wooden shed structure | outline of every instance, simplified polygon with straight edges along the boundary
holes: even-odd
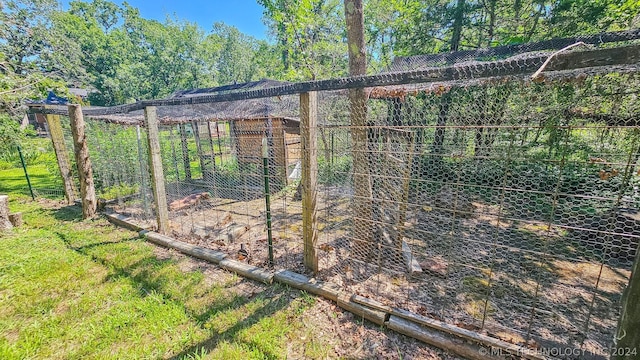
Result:
[[[272,185],[276,191],[287,184],[289,171],[300,159],[300,121],[296,118],[297,104],[294,98],[277,98],[249,99],[245,101],[219,102],[191,106],[192,111],[163,118],[161,114],[161,123],[176,122],[181,123],[185,122],[184,116],[198,118],[190,122],[195,136],[203,178],[207,180],[214,177],[216,158],[221,162],[233,158],[241,169],[248,169],[252,167],[262,168],[262,140],[266,137],[269,147],[269,168]],[[180,91],[173,94],[170,98],[177,99],[198,96],[212,96],[238,91],[245,91],[284,85],[288,83],[269,80],[260,81],[209,88]],[[206,143],[210,144],[207,151]],[[217,148],[218,154],[213,150]],[[184,132],[180,136],[184,138]],[[217,140],[217,146],[213,146]]]

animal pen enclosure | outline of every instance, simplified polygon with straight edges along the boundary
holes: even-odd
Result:
[[[305,256],[315,257],[318,278],[372,299],[512,343],[535,347],[576,348],[607,358],[619,315],[621,294],[628,281],[640,234],[639,167],[640,147],[640,87],[638,31],[580,38],[591,46],[558,53],[545,63],[552,51],[577,41],[573,39],[449,54],[398,59],[389,73],[366,77],[293,84],[257,89],[242,88],[209,95],[185,96],[106,109],[87,109],[89,146],[99,187],[106,194],[105,209],[135,218],[148,228],[158,226],[153,214],[158,204],[151,192],[143,107],[157,107],[160,145],[169,216],[167,232],[178,239],[222,251],[258,266],[268,266],[268,227],[264,180],[269,179],[274,267],[305,272]],[[261,146],[263,137],[267,143],[267,172],[263,169]],[[359,94],[364,96],[365,106],[358,106]]]

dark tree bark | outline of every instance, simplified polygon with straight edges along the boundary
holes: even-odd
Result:
[[[452,36],[450,44],[450,51],[458,51],[461,40],[462,30],[463,26],[464,14],[465,0],[458,0],[455,11]]]
[[[448,114],[450,106],[451,97],[449,93],[442,95],[440,103],[436,131],[432,146],[432,150],[434,154],[438,155],[442,154],[445,135],[445,129],[447,122]],[[455,16],[453,26],[453,32],[450,44],[451,51],[458,51],[461,40],[462,29],[463,27],[464,14],[465,0],[458,0],[456,5]],[[440,162],[440,159],[434,159],[436,162]]]

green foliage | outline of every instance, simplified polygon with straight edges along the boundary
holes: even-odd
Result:
[[[333,161],[327,162],[322,156],[318,160],[318,181],[323,184],[331,185],[344,184],[348,181],[351,173],[352,165],[352,156],[340,156],[334,158]]]
[[[280,0],[259,0],[258,2],[265,7],[265,19],[273,34],[277,38],[276,50],[280,54],[284,72],[283,77],[289,80],[297,80],[318,79],[342,76],[347,74],[347,52],[345,44],[346,40],[342,2],[338,0],[306,0],[302,1]]]
[[[25,136],[24,132],[20,128],[19,123],[8,116],[0,113],[0,156],[4,157],[10,152],[15,151],[15,147],[20,144],[20,142],[24,140]]]
[[[65,40],[57,38],[58,34],[56,28],[52,28],[50,16],[54,13],[58,3],[52,0],[9,0],[0,4],[0,113],[5,113],[17,120],[22,114],[22,105],[25,100],[44,96],[49,89],[57,90],[61,94],[66,94],[63,79],[69,75],[67,70],[75,68],[71,63],[74,57],[68,49],[68,44]]]
[[[104,199],[109,200],[121,198],[138,193],[139,191],[139,185],[135,184],[131,185],[127,184],[118,184],[101,190],[99,197]]]

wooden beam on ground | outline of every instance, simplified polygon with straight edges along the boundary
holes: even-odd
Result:
[[[145,107],[145,125],[147,129],[147,136],[149,151],[149,159],[150,177],[156,212],[156,217],[158,232],[165,234],[168,229],[168,212],[165,186],[160,147],[157,115],[155,106]]]
[[[82,207],[83,219],[95,217],[97,209],[97,201],[91,163],[86,139],[85,128],[85,124],[81,106],[76,104],[72,104],[68,106],[68,111],[74,143],[74,150],[77,168],[80,181],[80,188]]]
[[[300,98],[302,162],[302,190],[303,224],[304,263],[307,268],[315,273],[318,271],[318,259],[316,251],[318,238],[316,201],[317,191],[316,192],[318,166],[317,161],[317,139],[316,135],[317,123],[317,92],[300,93]]]
[[[58,166],[63,182],[67,204],[72,205],[76,198],[77,191],[73,179],[73,175],[65,142],[61,123],[59,115],[46,115],[46,119],[54,150],[57,160]]]

